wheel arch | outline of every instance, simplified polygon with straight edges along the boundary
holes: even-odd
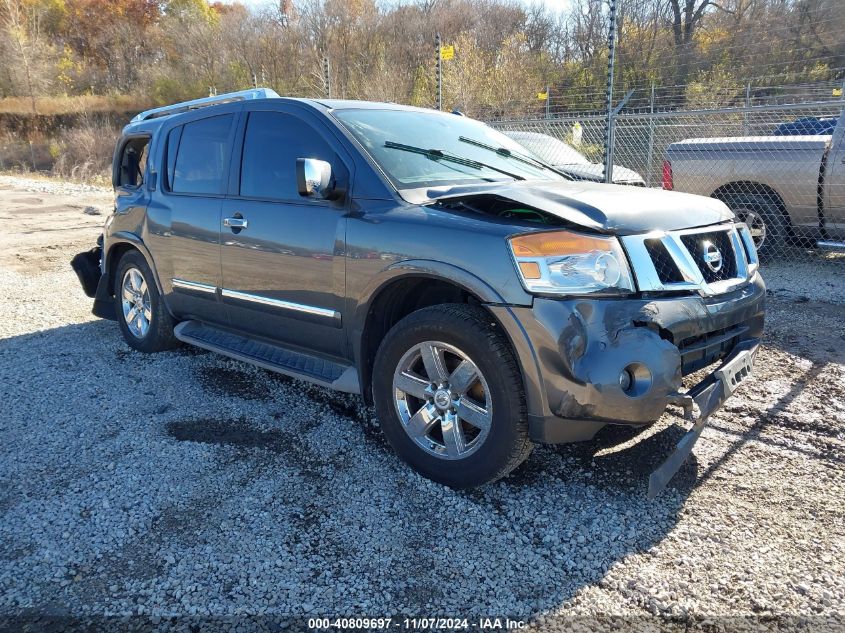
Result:
[[[353,353],[358,368],[362,394],[368,403],[372,402],[371,384],[374,360],[380,342],[389,329],[408,314],[425,307],[447,303],[469,303],[483,307],[507,339],[522,376],[529,413],[542,406],[542,396],[538,393],[539,373],[528,339],[514,341],[514,333],[523,331],[514,323],[503,323],[501,315],[512,315],[510,310],[494,312],[490,307],[507,305],[501,295],[479,278],[464,270],[453,266],[433,267],[430,262],[421,267],[405,261],[403,264],[386,270],[384,275],[373,283],[365,301],[359,302],[353,329]]]
[[[116,271],[119,260],[128,252],[134,250],[140,253],[144,258],[152,273],[154,283],[168,313],[173,316],[167,303],[154,261],[149,251],[141,238],[132,232],[122,231],[109,236],[108,250],[104,253],[104,282],[109,295],[113,297],[113,291]]]
[[[725,201],[725,198],[742,196],[764,198],[770,201],[777,207],[785,221],[791,226],[791,220],[788,213],[782,196],[773,186],[753,181],[734,181],[729,183],[722,185],[712,192],[710,197]]]

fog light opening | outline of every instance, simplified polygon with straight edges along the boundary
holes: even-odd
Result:
[[[623,369],[619,377],[619,383],[621,388],[623,392],[628,392],[632,384],[634,379],[631,373],[627,369]]]
[[[620,372],[619,379],[619,384],[622,391],[630,397],[640,397],[648,392],[652,383],[652,375],[648,368],[642,363],[635,362],[628,365]]]

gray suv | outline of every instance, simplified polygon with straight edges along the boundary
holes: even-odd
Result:
[[[333,389],[359,394],[375,406],[383,432],[399,456],[424,476],[453,487],[475,487],[508,474],[526,458],[534,444],[589,440],[605,424],[648,425],[676,404],[695,425],[650,481],[655,495],[683,462],[708,417],[750,372],[764,324],[764,288],[751,235],[720,201],[686,194],[572,181],[506,136],[470,118],[393,104],[284,98],[260,88],[139,113],[124,129],[114,154],[115,207],[98,246],[71,262],[99,317],[116,320],[128,345],[141,352],[158,352],[186,343]],[[681,377],[710,367],[699,384],[684,392]]]

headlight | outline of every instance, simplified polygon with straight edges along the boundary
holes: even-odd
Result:
[[[624,252],[615,237],[603,237],[576,233],[568,231],[532,233],[511,238],[509,243],[523,285],[529,292],[542,294],[571,295],[601,293],[622,293],[634,291],[634,285]]]

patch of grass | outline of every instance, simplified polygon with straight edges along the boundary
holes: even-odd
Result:
[[[57,175],[51,172],[39,171],[34,171],[24,168],[12,168],[10,169],[0,169],[0,176],[6,176],[22,178],[39,181],[59,183],[72,182],[100,187],[110,190],[112,187],[110,173],[90,174],[86,178],[78,177],[74,178]]]
[[[89,112],[123,112],[147,109],[153,105],[151,99],[138,95],[78,95],[74,96],[60,96],[36,97],[36,114],[43,115],[52,115]],[[28,97],[18,96],[0,99],[0,114],[17,114],[24,115],[33,114],[31,101]]]

